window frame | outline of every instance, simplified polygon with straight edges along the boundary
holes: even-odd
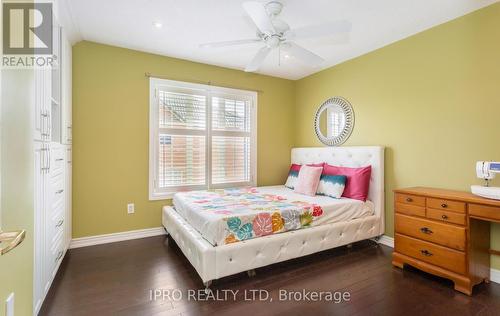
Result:
[[[217,189],[240,186],[256,186],[257,180],[257,123],[258,96],[257,92],[209,85],[156,78],[151,77],[149,83],[149,192],[149,200],[158,200],[171,199],[176,192],[192,190]],[[205,130],[195,131],[189,130],[180,132],[179,135],[204,135],[205,139],[205,185],[180,186],[162,189],[157,186],[158,180],[159,161],[158,157],[159,153],[159,141],[157,141],[160,134],[159,121],[158,92],[160,88],[171,91],[187,89],[192,90],[197,90],[206,97],[206,119]],[[212,131],[212,97],[222,96],[220,95],[233,95],[247,98],[251,101],[250,116],[250,182],[216,184],[212,184],[212,148],[211,144],[212,136],[225,135],[229,136],[234,135],[240,135],[249,132],[219,131]]]

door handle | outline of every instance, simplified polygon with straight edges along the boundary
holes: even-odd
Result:
[[[46,173],[47,173],[48,169],[48,163],[49,165],[48,159],[49,159],[48,155],[48,151],[49,149],[46,144],[42,144],[41,153],[41,170]]]
[[[47,172],[50,172],[51,166],[51,154],[50,147],[48,147],[47,150],[48,159],[46,160],[48,161]]]
[[[61,258],[63,255],[63,251],[59,251],[58,255],[55,260],[57,262],[60,258],[61,260]]]
[[[0,255],[3,255],[9,252],[15,248],[22,243],[25,238],[25,234],[26,236],[25,230],[21,230],[17,231],[5,232],[0,232]]]

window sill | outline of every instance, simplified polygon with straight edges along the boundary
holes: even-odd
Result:
[[[171,200],[176,192],[172,192],[168,193],[162,193],[150,194],[149,199],[151,201],[169,200]]]

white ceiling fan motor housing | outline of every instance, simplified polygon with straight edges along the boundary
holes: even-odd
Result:
[[[266,6],[265,6],[268,13],[273,16],[276,16],[280,14],[282,10],[283,6],[283,5],[281,2],[277,1],[271,1],[266,4]]]
[[[276,17],[281,13],[284,6],[281,2],[277,1],[270,1],[272,2],[268,2],[265,6],[267,12],[270,16],[271,18],[271,22],[273,25],[275,29],[277,34],[283,34],[290,29],[289,25],[284,21]]]

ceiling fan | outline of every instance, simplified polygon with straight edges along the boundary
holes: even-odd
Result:
[[[256,25],[257,29],[257,38],[231,41],[217,42],[201,44],[200,47],[207,48],[212,48],[257,43],[261,41],[264,45],[245,68],[245,72],[254,72],[258,70],[266,58],[272,50],[277,49],[283,50],[286,54],[294,57],[308,65],[314,66],[323,63],[324,59],[312,52],[296,44],[293,40],[298,39],[306,39],[327,36],[332,36],[341,33],[346,33],[350,32],[352,27],[350,22],[345,20],[337,21],[321,25],[315,25],[303,27],[295,29],[290,29],[289,25],[278,17],[283,8],[283,4],[278,1],[272,1],[265,4],[257,1],[248,1],[243,3],[243,8]]]

